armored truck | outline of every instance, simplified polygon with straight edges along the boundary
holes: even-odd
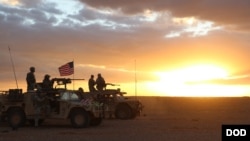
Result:
[[[133,119],[140,115],[143,109],[143,105],[142,104],[138,99],[131,97],[125,97],[126,92],[122,92],[119,87],[118,89],[106,89],[102,91],[92,92],[87,92],[86,91],[85,96],[91,95],[95,95],[96,99],[100,102],[103,103],[103,114],[104,118],[113,118],[126,120],[129,119]]]
[[[13,129],[23,126],[28,120],[32,125],[39,126],[44,120],[49,119],[69,119],[73,127],[78,128],[82,128],[87,127],[91,125],[96,126],[101,124],[103,115],[103,104],[91,98],[88,98],[89,103],[83,102],[82,96],[79,92],[74,90],[60,89],[54,89],[50,91],[45,92],[36,90],[37,91],[30,91],[23,93],[21,89],[11,89],[8,91],[2,92],[0,96],[0,116],[2,120],[6,120]]]

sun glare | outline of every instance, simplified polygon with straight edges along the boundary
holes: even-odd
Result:
[[[224,69],[218,66],[212,65],[197,65],[189,67],[188,67],[176,70],[163,72],[156,72],[155,75],[159,78],[157,82],[150,82],[146,85],[156,92],[161,93],[161,95],[170,96],[206,96],[204,97],[211,96],[234,96],[235,92],[241,92],[239,88],[229,88],[228,86],[224,86],[215,84],[206,84],[198,83],[207,80],[225,78],[229,75],[227,71]],[[186,82],[198,82],[196,83],[191,85]]]
[[[227,76],[228,76],[228,72],[223,69],[219,67],[211,65],[196,65],[198,66],[194,66],[181,69],[167,72],[156,72],[156,76],[159,77],[160,80],[159,81],[164,83],[167,82],[172,82],[170,83],[176,82],[180,82],[180,83],[192,81],[198,81],[214,79],[219,78],[223,78]]]

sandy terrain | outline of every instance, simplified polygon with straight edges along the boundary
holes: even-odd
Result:
[[[72,128],[68,121],[58,121],[48,120],[41,126],[37,128],[29,126],[28,124],[24,127],[20,128],[16,131],[12,131],[5,123],[0,123],[0,141],[53,141],[97,141],[105,140],[106,141],[221,141],[221,124],[250,124],[250,98],[182,98],[160,97],[138,97],[145,106],[145,108],[141,116],[133,120],[127,120],[105,119],[100,126],[81,129],[76,129]]]

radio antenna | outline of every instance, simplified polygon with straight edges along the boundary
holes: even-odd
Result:
[[[18,84],[16,75],[15,70],[15,68],[12,57],[10,47],[8,46],[10,57],[12,65],[12,67],[15,79],[17,88],[18,90]]]
[[[134,71],[135,75],[134,73],[135,77],[135,97],[137,100],[137,74],[136,65],[136,61],[135,59],[135,63],[134,66],[135,64],[134,69],[135,73]]]

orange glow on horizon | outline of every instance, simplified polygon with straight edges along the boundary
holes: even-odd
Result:
[[[185,68],[167,72],[155,72],[156,76],[158,76],[160,80],[159,81],[163,83],[183,82],[194,81],[198,81],[214,79],[219,78],[224,78],[228,76],[228,72],[222,68],[219,67],[214,65],[196,65],[194,66],[193,66]]]
[[[122,92],[127,92],[127,96],[165,96],[196,97],[235,97],[250,96],[250,87],[247,85],[231,85],[223,84],[219,83],[213,84],[213,81],[208,81],[206,80],[221,79],[228,78],[230,70],[227,70],[221,67],[216,65],[206,64],[199,65],[195,65],[183,68],[176,69],[171,71],[151,72],[153,78],[157,78],[159,79],[147,80],[142,81],[139,78],[137,83],[133,82],[116,82],[121,86],[115,87],[108,86],[107,89],[116,89],[120,88]],[[87,81],[74,81],[76,82],[68,85],[67,86],[68,89],[73,89],[77,90],[81,86],[85,92],[89,92]],[[6,90],[15,88],[15,83],[11,82],[3,86],[0,90]],[[26,92],[26,84],[23,80],[19,85],[19,88],[23,88],[23,92]],[[204,81],[209,83],[203,83]],[[194,83],[188,83],[190,82],[196,82]],[[150,73],[147,74],[150,75]]]
[[[232,86],[220,84],[208,84],[198,83],[206,80],[208,80],[225,78],[229,75],[227,70],[224,69],[218,66],[212,65],[194,65],[196,66],[192,66],[185,68],[172,71],[164,72],[156,72],[155,75],[159,77],[159,80],[154,82],[145,82],[145,87],[151,89],[153,93],[156,93],[163,96],[180,96],[203,97],[229,97],[242,96],[248,94],[249,90],[250,90],[248,87],[240,86]],[[187,82],[199,82],[197,83],[193,84],[189,84]]]

